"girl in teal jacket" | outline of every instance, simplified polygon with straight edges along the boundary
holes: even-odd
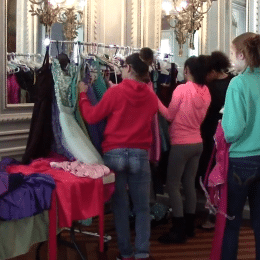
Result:
[[[251,224],[254,231],[256,244],[256,259],[260,259],[260,35],[248,32],[241,35],[234,39],[231,46],[231,60],[236,70],[240,74],[232,79],[229,85],[226,96],[222,124],[226,141],[231,144],[229,152],[228,191],[227,215],[231,216],[235,216],[235,220],[227,220],[226,224],[224,237],[222,245],[222,259],[235,260],[237,257],[239,230],[241,225],[243,209],[248,197],[251,214]]]

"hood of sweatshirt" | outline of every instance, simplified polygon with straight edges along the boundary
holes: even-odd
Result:
[[[122,88],[121,94],[126,97],[127,101],[132,104],[130,105],[137,106],[141,106],[143,103],[144,102],[148,100],[152,92],[149,88],[149,87],[146,83],[140,82],[130,79],[125,79],[121,82],[120,87],[121,88]]]
[[[209,91],[206,85],[200,85],[193,82],[189,82],[187,83],[193,85],[194,88],[194,92],[192,91],[193,100],[193,104],[196,110],[197,109],[201,109],[205,107],[205,104],[207,107],[210,99],[211,99]]]

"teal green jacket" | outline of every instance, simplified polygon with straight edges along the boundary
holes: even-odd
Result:
[[[232,79],[227,90],[222,121],[222,125],[226,141],[231,144],[229,157],[244,157],[260,155],[260,68],[256,68],[252,73],[248,67],[244,72]]]

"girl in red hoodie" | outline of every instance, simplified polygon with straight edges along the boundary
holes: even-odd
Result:
[[[123,81],[119,84],[108,89],[103,96],[102,100],[95,106],[91,106],[86,94],[87,87],[82,81],[79,86],[80,98],[79,105],[83,118],[90,124],[94,124],[105,118],[107,122],[102,145],[105,165],[116,173],[115,188],[115,192],[112,199],[113,205],[113,210],[120,254],[117,259],[152,259],[149,254],[150,222],[151,221],[149,203],[151,174],[148,157],[148,151],[151,145],[152,139],[151,123],[154,115],[158,109],[158,101],[155,93],[151,91],[146,83],[149,69],[149,61],[145,59],[145,55],[142,52],[129,55],[122,66],[122,75]],[[128,191],[133,203],[133,208],[136,218],[135,227],[136,231],[135,246],[135,251],[132,247],[130,239],[130,234],[129,217],[130,213]]]

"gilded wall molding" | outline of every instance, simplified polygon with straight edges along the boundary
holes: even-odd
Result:
[[[259,15],[259,10],[260,6],[259,8],[260,2],[259,0],[256,0],[256,20],[257,18],[256,25],[256,33],[260,34],[258,33],[260,33],[259,27],[259,23],[260,19],[259,17],[260,13]]]
[[[254,10],[255,22],[255,26],[254,30],[255,28],[254,32],[257,33],[259,33],[259,28],[258,30],[259,26],[259,11],[258,13],[259,7],[259,2],[258,0],[254,0]]]
[[[131,32],[131,47],[138,47],[137,33],[138,25],[137,8],[138,10],[138,0],[131,0]]]
[[[96,42],[97,42],[98,38],[97,36],[98,34],[97,29],[98,31],[98,19],[97,4],[97,0],[92,0],[93,2],[93,41]]]
[[[20,139],[29,134],[29,129],[19,130],[18,128],[17,130],[1,131],[0,134],[0,141],[6,140],[10,140],[14,138],[16,138]]]
[[[92,42],[97,42],[98,39],[97,34],[97,29],[98,31],[97,24],[98,19],[97,4],[97,0],[88,0],[87,3],[87,10],[84,11],[86,12],[85,19],[86,19],[85,22],[86,25],[85,30],[85,41]]]
[[[11,157],[19,160],[20,159],[21,159],[23,155],[26,148],[26,146],[19,146],[15,147],[12,147],[8,148],[0,149],[0,158],[2,159],[4,157]]]
[[[143,44],[144,46],[148,46],[149,42],[149,33],[148,35],[149,29],[149,15],[148,15],[150,10],[152,1],[146,0],[145,0],[144,9],[144,29]]]
[[[145,22],[144,24],[145,20],[145,0],[140,0],[139,6],[140,10],[139,12],[140,14],[140,43],[139,41],[140,47],[144,47],[144,33],[145,29],[144,31]]]
[[[127,32],[126,28],[127,12],[126,7],[127,9],[126,1],[122,1],[121,12],[121,44],[119,45],[124,46],[126,46],[126,32]]]
[[[207,12],[204,16],[203,23],[202,22],[203,30],[203,41],[202,41],[204,46],[202,48],[203,52],[200,53],[205,54],[209,54],[209,48],[208,44],[209,42],[208,40],[209,36],[208,34],[209,30],[208,26],[209,28],[209,15]],[[208,9],[208,2],[206,7],[204,4],[204,10]]]
[[[159,49],[160,45],[161,37],[161,7],[162,1],[160,0],[143,0],[141,3],[141,11],[139,12],[142,16],[140,23],[141,45],[138,47],[149,47],[153,49]]]
[[[156,16],[155,23],[155,45],[152,47],[155,49],[159,49],[161,40],[161,24],[162,16],[162,12],[160,11],[162,7],[162,0],[154,0],[156,1],[155,6],[155,18]]]
[[[161,32],[161,0],[89,0],[86,8],[85,9],[85,25],[84,29],[85,35],[85,40],[91,42],[110,44],[115,44],[123,46],[137,47],[138,48],[145,46],[153,48],[159,48]]]
[[[5,123],[17,121],[30,121],[32,116],[32,113],[28,113],[18,114],[14,113],[16,114],[0,114],[0,123]]]

